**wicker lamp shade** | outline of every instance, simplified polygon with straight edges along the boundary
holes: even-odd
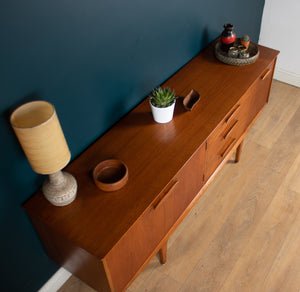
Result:
[[[57,172],[66,166],[70,159],[70,152],[63,133],[54,107],[51,103],[44,101],[34,101],[25,104],[16,109],[11,116],[11,124],[30,164],[34,171],[41,174],[49,174]]]

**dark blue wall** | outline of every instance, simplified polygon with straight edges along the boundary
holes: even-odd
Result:
[[[1,162],[0,168],[1,276],[1,290],[6,291],[35,291],[59,268],[47,257],[21,205],[39,188],[44,178],[32,171],[9,125],[9,115],[16,106],[30,100],[40,98],[52,102],[55,106],[73,156],[76,156],[123,115],[144,98],[152,89],[161,83],[187,62],[222,32],[224,23],[230,22],[234,24],[238,36],[248,33],[254,42],[258,40],[264,0],[163,0],[80,0],[54,0],[50,1],[30,0],[1,0],[0,5],[0,105]]]

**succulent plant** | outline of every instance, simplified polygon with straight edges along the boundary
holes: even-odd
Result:
[[[247,42],[251,39],[250,38],[248,35],[243,35],[241,39],[242,41]]]
[[[155,89],[154,89],[151,94],[150,97],[150,101],[153,106],[161,108],[167,107],[171,105],[175,102],[176,98],[175,96],[175,92],[170,89],[171,88],[166,87],[162,89],[163,88],[159,87]]]

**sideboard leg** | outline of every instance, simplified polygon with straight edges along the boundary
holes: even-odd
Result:
[[[236,150],[235,161],[236,163],[239,162],[241,154],[243,142],[243,140],[239,145]]]
[[[163,245],[159,251],[160,262],[161,264],[165,264],[167,259],[167,240],[164,245]]]

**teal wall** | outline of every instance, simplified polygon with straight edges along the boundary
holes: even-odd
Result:
[[[1,290],[6,291],[36,291],[59,268],[46,255],[27,216],[20,206],[41,186],[44,178],[32,171],[18,143],[9,123],[9,115],[16,106],[32,99],[43,99],[52,102],[55,106],[71,151],[73,159],[122,116],[143,99],[155,87],[159,85],[194,56],[221,33],[224,23],[231,22],[235,25],[237,35],[248,33],[254,42],[258,40],[264,0],[226,0],[126,0],[54,0],[50,1],[32,0],[1,0],[0,5],[0,150],[1,155],[0,174],[1,274]]]

